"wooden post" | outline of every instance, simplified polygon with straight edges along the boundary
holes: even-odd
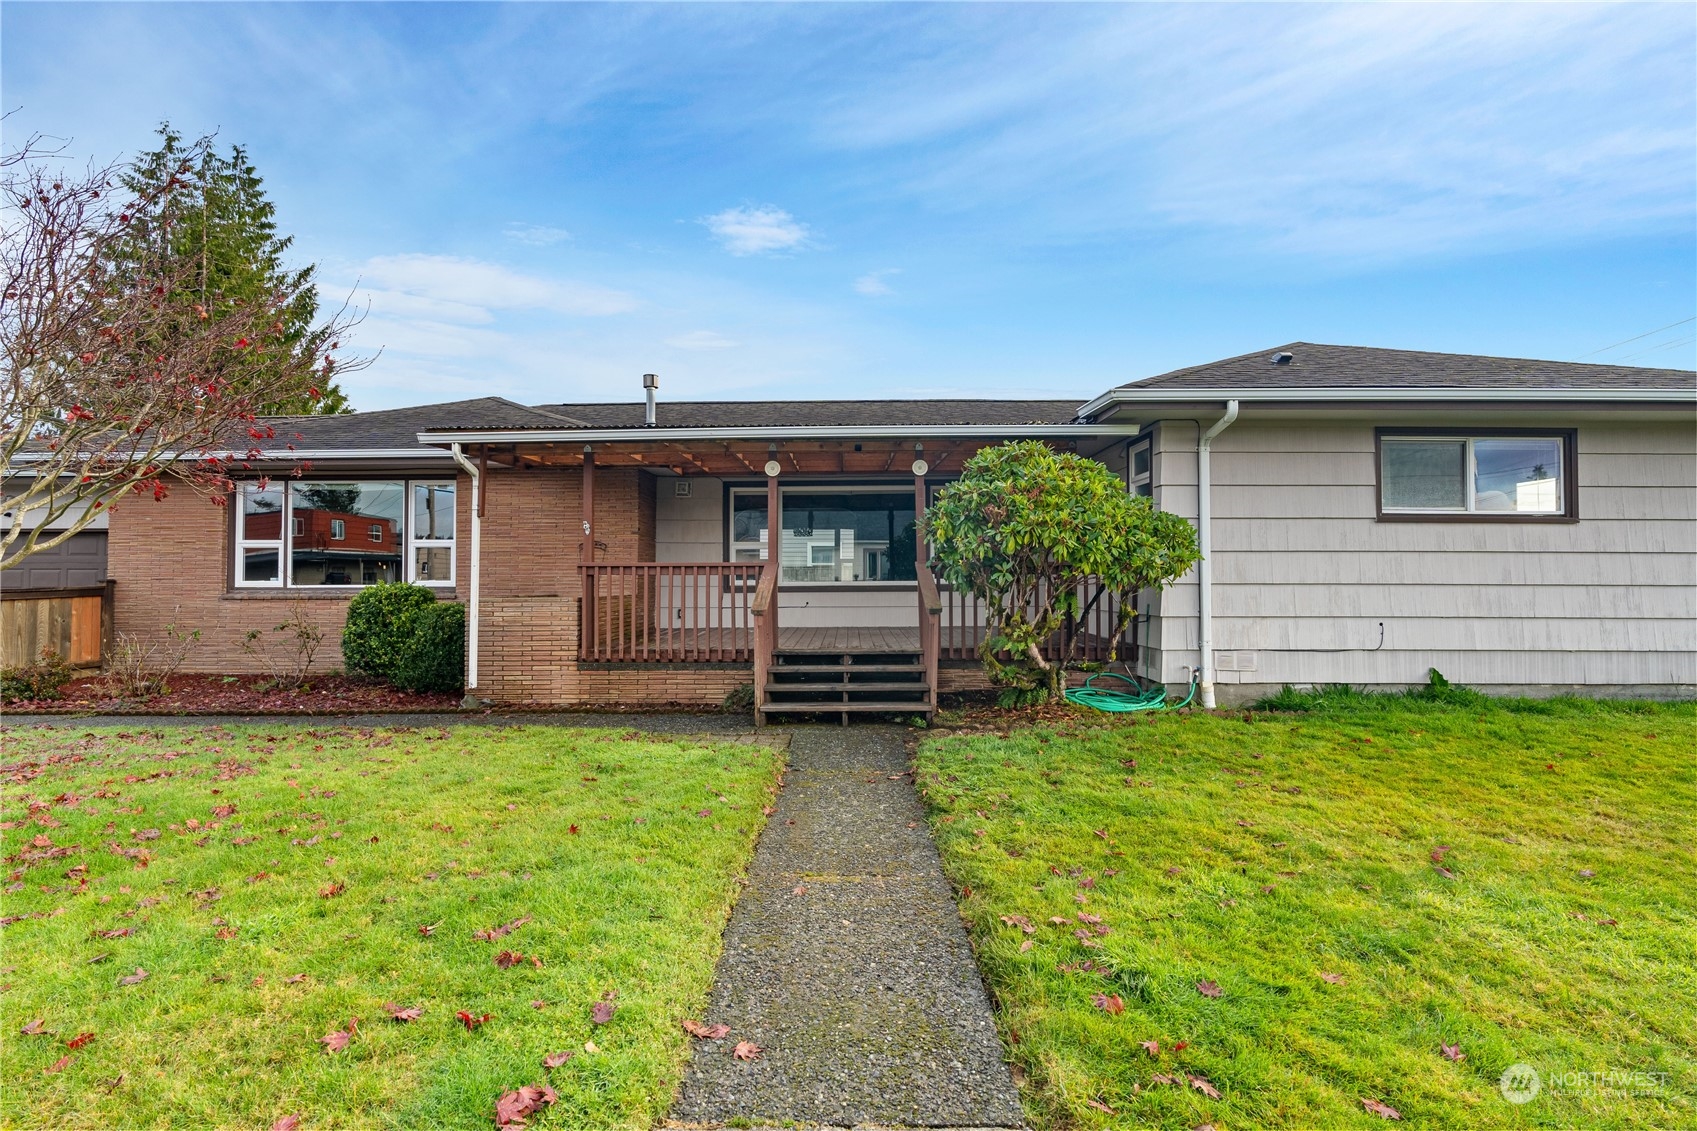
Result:
[[[592,447],[585,444],[582,471],[582,525],[581,563],[587,567],[592,567],[595,561],[594,548],[594,453]],[[597,599],[593,568],[580,569],[582,597],[580,656],[585,653],[595,655],[598,646]]]
[[[940,628],[941,601],[927,563],[922,528],[926,510],[926,469],[923,460],[916,459],[914,466],[915,520],[915,564],[919,630],[922,660],[929,699],[929,711],[934,714],[938,706],[938,666],[941,643]]]
[[[769,607],[767,627],[771,647],[776,650],[778,644],[779,626],[777,594],[781,577],[781,502],[778,475],[768,472],[767,503],[767,547],[769,568],[772,575],[772,597]]]

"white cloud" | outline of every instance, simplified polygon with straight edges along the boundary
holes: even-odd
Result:
[[[379,295],[400,295],[399,306],[411,306],[410,313],[419,314],[424,303],[439,317],[457,309],[468,313],[458,321],[488,320],[474,313],[495,310],[538,310],[573,316],[598,317],[622,314],[637,309],[639,300],[628,293],[587,283],[519,272],[498,264],[466,258],[418,254],[373,257],[358,271],[363,281],[374,285],[373,304],[380,307]]]
[[[901,273],[899,268],[888,268],[867,273],[854,281],[853,288],[859,294],[870,297],[883,297],[895,292],[883,279],[887,276]]]
[[[691,351],[709,351],[736,348],[740,343],[713,331],[701,330],[664,339],[663,344],[676,349]]]
[[[503,233],[509,239],[532,246],[548,246],[572,239],[571,233],[563,228],[541,225],[509,224]]]
[[[797,249],[805,245],[810,233],[808,227],[795,219],[788,211],[770,205],[755,207],[734,207],[709,216],[702,221],[720,241],[723,247],[733,255],[744,256]]]

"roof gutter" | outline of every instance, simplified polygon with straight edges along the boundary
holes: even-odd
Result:
[[[1398,387],[1241,389],[1219,388],[1115,388],[1084,405],[1079,411],[1080,417],[1089,417],[1110,406],[1231,400],[1236,399],[1246,404],[1307,402],[1348,403],[1448,401],[1472,402],[1533,401],[1604,403],[1669,403],[1689,405],[1697,402],[1697,390],[1667,389],[1528,388],[1422,387]]]
[[[600,443],[678,441],[743,441],[774,442],[797,440],[933,439],[1010,437],[1044,439],[1062,439],[1136,435],[1140,429],[1136,424],[1065,424],[947,425],[764,427],[645,427],[598,429],[547,429],[447,430],[419,432],[420,444],[472,443],[495,444],[528,443]]]

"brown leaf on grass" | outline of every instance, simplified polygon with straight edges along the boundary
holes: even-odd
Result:
[[[593,1003],[591,1011],[591,1021],[597,1025],[604,1025],[610,1022],[616,1011],[616,1006],[611,1001],[603,1000]]]
[[[537,998],[530,1003],[533,1008],[540,1010],[546,1007],[547,1002]]]
[[[1138,1042],[1152,1058],[1158,1058],[1160,1054],[1159,1044],[1157,1040],[1147,1040]]]
[[[385,1002],[382,1007],[385,1012],[389,1014],[392,1020],[402,1022],[410,1022],[419,1018],[423,1013],[422,1007],[404,1007],[392,1002]]]
[[[1155,1074],[1150,1077],[1150,1085],[1178,1085],[1181,1081],[1177,1076],[1166,1074]]]
[[[99,938],[110,939],[127,937],[133,934],[135,928],[127,927],[103,931],[97,930],[92,933]]]
[[[1321,971],[1318,975],[1326,982],[1339,985],[1343,984],[1345,979],[1343,975],[1331,972]]]
[[[233,815],[237,812],[237,805],[232,803],[218,805],[211,808],[211,815],[216,818],[227,818]]]
[[[1112,1015],[1118,1015],[1124,1012],[1124,1004],[1122,998],[1118,995],[1109,995],[1097,992],[1091,999],[1094,1006]]]
[[[1022,941],[1019,948],[1019,953],[1025,953],[1034,947],[1034,940],[1027,938]]]
[[[320,888],[318,895],[322,898],[331,898],[341,895],[345,890],[345,886],[340,880]]]
[[[508,950],[504,950],[495,955],[493,961],[498,968],[505,970],[521,963],[525,960],[524,955]]]
[[[474,1015],[466,1011],[462,1010],[456,1012],[456,1016],[465,1026],[467,1030],[471,1031],[492,1019],[492,1015],[487,1013],[480,1016]]]
[[[1447,852],[1452,851],[1451,846],[1445,845],[1440,845],[1431,851],[1430,858],[1433,863],[1442,863]]]
[[[138,841],[149,841],[159,839],[161,835],[161,831],[156,828],[150,828],[137,831],[132,830],[132,838]]]
[[[1582,878],[1594,878],[1595,872],[1591,869],[1581,869],[1577,874]]]
[[[439,921],[437,924],[427,925],[422,925],[418,927],[418,932],[423,936],[430,936],[441,924]]]
[[[297,973],[296,975],[290,976],[284,979],[284,984],[289,985],[298,984],[307,980],[309,976],[304,973]]]
[[[1467,1054],[1461,1052],[1458,1045],[1441,1045],[1441,1054],[1450,1061],[1458,1063],[1465,1060]]]
[[[1174,1051],[1182,1051],[1188,1047],[1188,1042],[1184,1041],[1177,1041],[1173,1047]]]
[[[94,1039],[96,1033],[90,1032],[83,1032],[65,1042],[66,1047],[73,1050],[78,1049],[84,1046]]]
[[[1214,982],[1210,980],[1207,980],[1196,983],[1196,988],[1198,992],[1204,996],[1212,999],[1219,998],[1222,994],[1221,988]]]
[[[119,984],[125,986],[135,985],[145,980],[149,977],[149,973],[142,968],[138,966],[133,974],[125,976],[119,979]]]
[[[578,825],[573,824],[568,827],[568,833],[571,835],[580,835],[580,829]]]
[[[1204,1077],[1191,1075],[1187,1077],[1191,1087],[1212,1099],[1220,1099],[1220,1092]]]
[[[227,940],[235,938],[238,933],[237,928],[226,926],[218,929],[215,933],[215,937],[222,940]]]
[[[542,1060],[543,1066],[547,1069],[554,1069],[562,1066],[576,1055],[570,1050],[545,1055]]]
[[[61,1071],[72,1062],[73,1058],[68,1055],[61,1058],[45,1070],[45,1074],[55,1074]]]
[[[501,1128],[526,1126],[526,1118],[539,1110],[543,1105],[557,1103],[558,1096],[551,1087],[545,1084],[526,1085],[504,1095],[497,1101],[495,1117],[496,1126]]]
[[[473,932],[474,939],[485,941],[496,941],[531,921],[531,916],[526,915],[506,923],[490,928]]]
[[[741,1041],[734,1047],[732,1055],[737,1059],[745,1061],[752,1061],[758,1058],[762,1051],[761,1047],[749,1041]]]
[[[1376,1099],[1364,1098],[1360,1102],[1368,1112],[1389,1120],[1401,1120],[1401,1114],[1396,1110]]]
[[[725,1024],[707,1024],[691,1019],[685,1018],[681,1023],[682,1028],[692,1036],[698,1039],[709,1039],[716,1040],[728,1035],[730,1028]]]
[[[39,1018],[23,1024],[19,1032],[24,1035],[42,1035],[46,1032],[44,1019]]]
[[[299,1113],[293,1113],[281,1117],[275,1121],[269,1131],[298,1131],[303,1116]]]
[[[1455,876],[1453,872],[1441,865],[1435,864],[1434,867],[1435,871],[1446,879],[1454,880]]]
[[[1095,1099],[1090,1099],[1086,1101],[1086,1107],[1111,1115],[1117,1115],[1116,1111],[1105,1103]]]

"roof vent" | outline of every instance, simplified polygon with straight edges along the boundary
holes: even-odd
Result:
[[[656,394],[659,382],[657,374],[644,374],[642,380],[646,395],[645,426],[653,428],[656,424]]]
[[[1270,360],[1272,365],[1290,365],[1293,359],[1293,353],[1282,351],[1271,355]]]

